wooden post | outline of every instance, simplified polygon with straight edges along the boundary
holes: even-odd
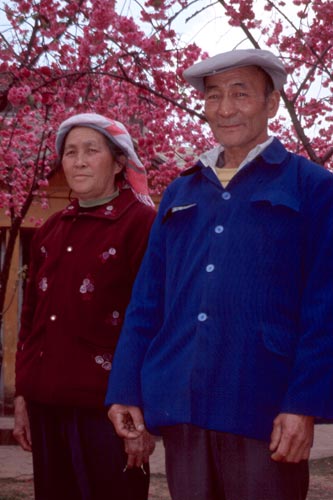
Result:
[[[17,335],[19,324],[19,298],[18,294],[19,288],[19,275],[18,275],[20,263],[19,246],[19,237],[16,242],[11,266],[5,304],[5,311],[3,319],[3,365],[2,370],[4,398],[3,404],[5,414],[6,410],[12,407],[15,388],[15,358],[17,339]]]

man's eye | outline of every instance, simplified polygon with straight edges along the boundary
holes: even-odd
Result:
[[[248,97],[248,94],[245,92],[236,92],[232,95],[236,98],[241,98]]]
[[[206,95],[206,100],[210,101],[214,101],[218,100],[220,96],[217,94],[211,94],[207,96]]]

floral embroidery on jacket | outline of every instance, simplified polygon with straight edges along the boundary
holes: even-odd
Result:
[[[48,284],[47,277],[44,277],[40,280],[39,285],[39,289],[41,289],[44,293],[47,290],[48,286]]]
[[[114,310],[110,315],[109,313],[105,320],[106,324],[108,324],[113,326],[117,326],[121,324],[122,323],[122,319],[120,313],[116,310]]]
[[[97,364],[101,366],[104,370],[110,371],[112,366],[112,354],[110,353],[105,353],[101,355],[96,355],[94,359]]]
[[[109,205],[105,208],[104,215],[109,216],[113,216],[117,213],[116,212],[113,205]]]
[[[107,251],[105,251],[99,256],[103,264],[104,263],[111,257],[115,259],[117,251],[116,250],[114,247],[110,247]]]
[[[44,245],[42,246],[41,246],[40,250],[43,256],[46,258],[48,254],[46,249]]]
[[[86,277],[83,281],[79,289],[81,294],[83,294],[83,299],[86,300],[90,300],[95,289],[95,287],[91,278],[90,277]]]

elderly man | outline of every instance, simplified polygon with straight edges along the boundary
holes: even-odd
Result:
[[[306,159],[287,151],[278,139],[268,135],[268,121],[276,115],[286,72],[280,60],[267,50],[248,49],[219,54],[193,66],[183,73],[186,80],[204,94],[206,117],[219,146],[205,153],[166,190],[134,290],[110,378],[106,403],[111,406],[109,415],[121,437],[135,437],[144,429],[143,411],[146,425],[152,432],[161,434],[165,443],[167,476],[173,500],[305,500],[308,486],[308,460],[313,438],[314,416],[333,417],[333,174]]]

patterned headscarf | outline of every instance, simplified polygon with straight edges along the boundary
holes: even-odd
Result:
[[[120,148],[127,160],[123,171],[125,179],[138,199],[147,205],[155,206],[148,193],[147,175],[144,167],[137,155],[130,135],[126,128],[121,122],[107,118],[101,115],[94,113],[83,113],[72,116],[61,123],[57,132],[55,145],[57,154],[60,157],[62,153],[65,139],[67,135],[72,128],[81,126],[94,129],[102,134],[114,145]]]

